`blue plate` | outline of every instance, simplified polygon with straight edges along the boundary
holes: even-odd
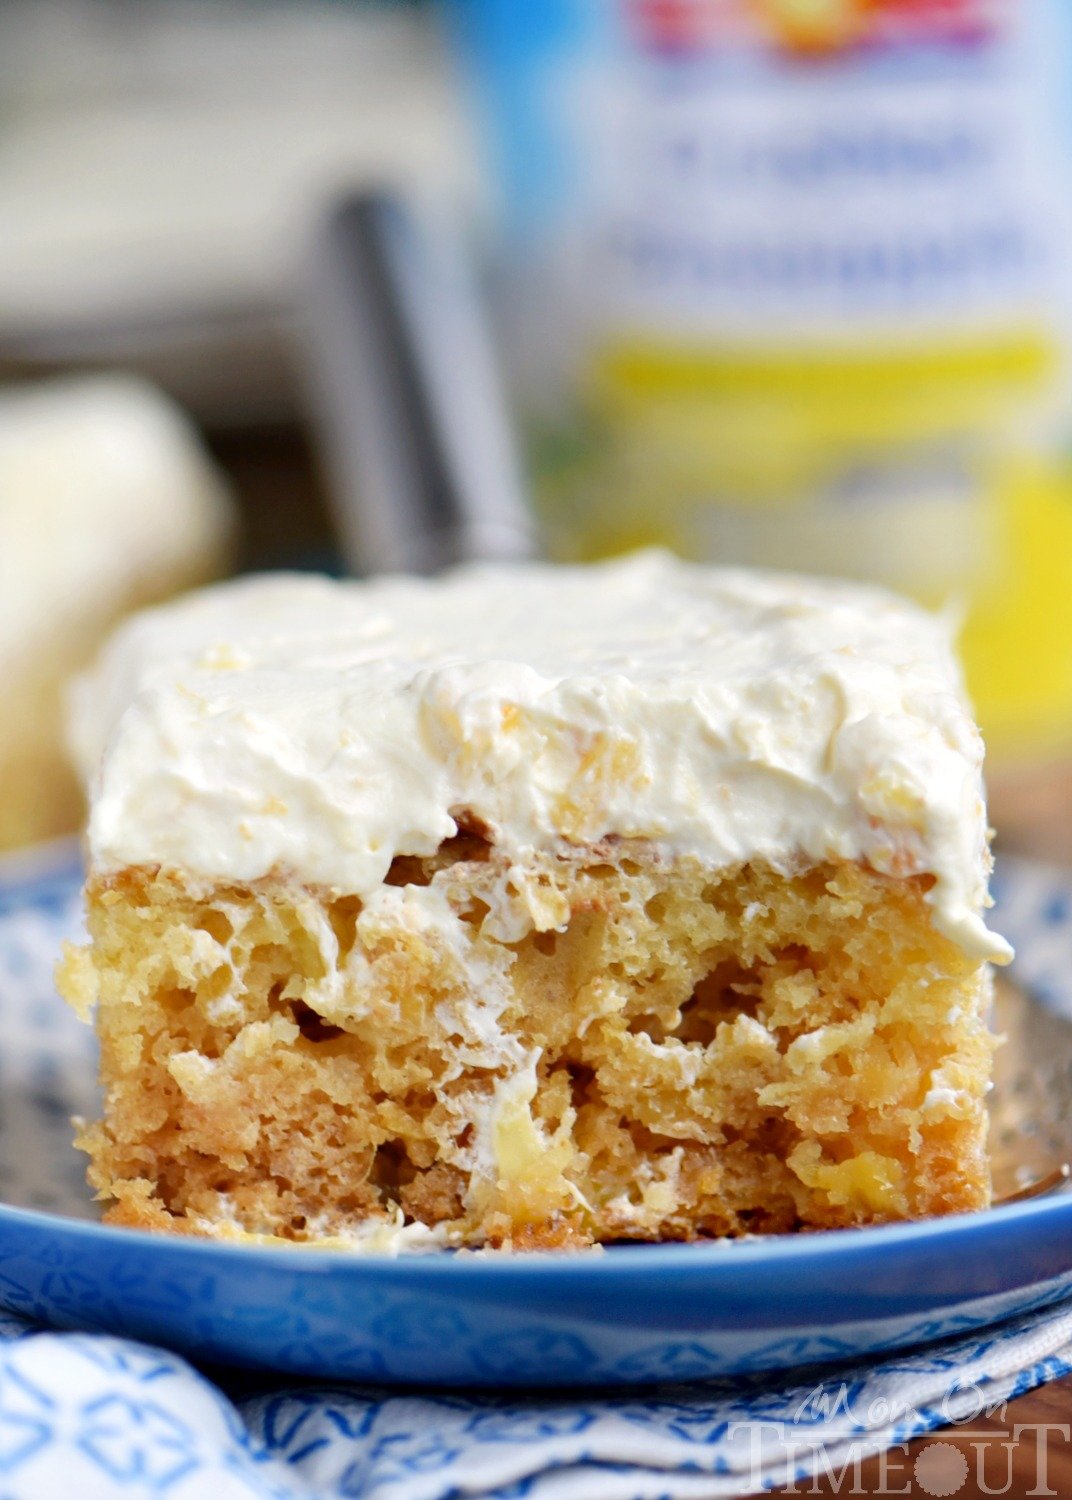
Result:
[[[77,862],[70,847],[60,845],[0,875],[0,1242],[0,1305],[58,1328],[108,1331],[170,1346],[202,1362],[236,1364],[320,1377],[456,1385],[610,1385],[740,1374],[867,1356],[985,1325],[1072,1293],[1072,1195],[1013,1204],[978,1214],[881,1228],[720,1244],[620,1247],[603,1252],[485,1256],[437,1252],[402,1257],[232,1245],[115,1229],[92,1222],[79,1155],[70,1147],[69,1113],[94,1109],[91,1038],[55,997],[49,976],[60,942],[77,929]],[[1063,977],[1072,938],[1072,890],[1058,874],[1018,864],[1001,873],[1002,925],[1021,948],[1021,968],[1038,999],[1018,1002],[1013,1041],[1026,1049],[1025,1072],[1007,1074],[1008,1119],[996,1140],[1006,1150],[1020,1133],[1045,1157],[1061,1142],[1069,1061],[1062,1049],[1072,1030],[1069,981]],[[1056,1070],[1047,1087],[1031,1049]]]

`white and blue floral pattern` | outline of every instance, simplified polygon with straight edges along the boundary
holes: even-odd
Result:
[[[112,1337],[45,1333],[9,1317],[0,1335],[0,1493],[8,1500],[166,1496],[174,1500],[415,1500],[694,1500],[759,1491],[812,1473],[820,1463],[834,1473],[853,1460],[955,1421],[966,1427],[1005,1400],[1072,1369],[1072,1312],[1064,1309],[1026,1317],[990,1332],[889,1361],[785,1378],[664,1386],[641,1393],[509,1396],[495,1393],[398,1393],[382,1387],[305,1384],[251,1392],[234,1378],[216,1383],[174,1354]]]
[[[217,1246],[96,1228],[67,1117],[95,1109],[91,1034],[68,1016],[52,990],[51,971],[61,936],[78,928],[76,861],[62,849],[0,881],[0,1200],[0,1262],[0,1500],[167,1495],[171,1500],[350,1497],[354,1500],[522,1500],[686,1500],[762,1489],[957,1420],[970,1422],[995,1403],[1072,1369],[1072,1253],[1060,1260],[1059,1241],[1072,1238],[1068,1199],[939,1226],[905,1226],[887,1236],[845,1238],[845,1248],[793,1247],[656,1248],[524,1265],[437,1256],[403,1262]],[[1003,923],[1021,949],[1021,970],[1056,1012],[1072,1015],[1068,962],[1072,889],[1052,872],[1010,865],[1000,883]],[[114,1331],[181,1346],[187,1358]],[[219,1372],[237,1359],[262,1373]],[[555,1394],[510,1388],[551,1383]],[[787,1300],[799,1282],[811,1303]],[[953,1294],[976,1275],[972,1296]],[[408,1392],[375,1381],[421,1384]],[[308,1377],[350,1377],[331,1386]]]

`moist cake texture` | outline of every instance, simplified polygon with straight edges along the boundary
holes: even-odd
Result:
[[[979,738],[965,704],[945,624],[902,600],[858,586],[693,566],[651,553],[593,567],[470,568],[438,581],[387,579],[357,584],[286,575],[226,584],[128,622],[75,693],[71,736],[90,791],[87,948],[68,954],[60,982],[85,1015],[96,1005],[106,1109],[81,1135],[109,1219],[151,1228],[385,1246],[415,1242],[548,1246],[841,1226],[975,1208],[989,1201],[985,1101],[993,1043],[986,1024],[990,965],[1010,951],[983,923],[989,863]]]

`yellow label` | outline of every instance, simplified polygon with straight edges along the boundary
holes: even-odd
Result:
[[[798,505],[815,486],[827,483],[857,457],[973,434],[985,442],[996,424],[1006,425],[1018,407],[1032,405],[1053,383],[1059,360],[1053,341],[1041,332],[1029,329],[957,343],[863,345],[838,349],[695,347],[639,339],[607,341],[592,356],[586,402],[597,427],[613,430],[628,463],[644,472],[657,468],[662,477],[661,505],[674,502],[675,491],[781,506]]]
[[[585,424],[573,448],[542,468],[541,499],[560,553],[588,557],[655,542],[707,560],[872,578],[913,594],[932,607],[954,600],[966,609],[962,646],[969,686],[990,744],[1000,754],[1046,753],[1072,742],[1072,460],[1009,451],[1020,413],[1036,413],[1056,386],[1060,362],[1054,342],[1036,331],[1027,330],[959,343],[814,350],[711,349],[636,339],[605,342],[587,367]]]
[[[1000,563],[985,587],[973,595],[960,642],[970,689],[991,751],[999,757],[1046,754],[1072,745],[1072,462],[1010,466],[998,481],[998,510],[1003,546]]]

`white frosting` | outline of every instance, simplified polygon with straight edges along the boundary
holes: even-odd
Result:
[[[321,1224],[314,1219],[307,1224],[309,1240],[298,1242],[281,1236],[245,1230],[236,1215],[235,1205],[229,1195],[220,1194],[217,1215],[198,1220],[198,1232],[211,1238],[261,1246],[282,1246],[291,1251],[298,1249],[334,1250],[362,1254],[397,1256],[440,1249],[449,1243],[448,1233],[443,1225],[428,1226],[419,1221],[406,1222],[401,1208],[396,1207],[388,1217],[371,1219],[342,1233],[323,1232]]]
[[[846,584],[685,564],[656,552],[586,568],[471,568],[433,582],[405,577],[341,583],[303,575],[254,578],[211,589],[127,622],[74,694],[71,737],[91,793],[90,852],[98,871],[143,864],[177,868],[194,877],[246,881],[273,873],[367,896],[380,885],[395,854],[429,854],[456,831],[455,816],[463,809],[484,821],[508,857],[616,836],[641,838],[721,867],[754,858],[788,868],[800,860],[863,859],[882,872],[932,874],[935,923],[970,955],[1004,961],[1011,950],[982,923],[988,868],[981,743],[963,696],[947,623],[890,594]]]
[[[6,390],[0,398],[0,664],[19,666],[38,641],[66,628],[82,628],[114,610],[139,587],[169,579],[220,549],[231,522],[223,484],[188,423],[174,405],[147,383],[127,376],[105,375],[54,380]]]

